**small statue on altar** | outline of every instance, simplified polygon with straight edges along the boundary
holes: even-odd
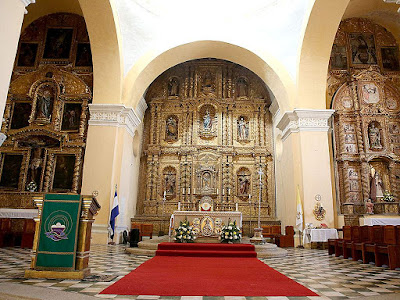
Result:
[[[379,199],[379,200],[383,199],[383,192],[384,188],[382,179],[378,172],[372,166],[371,171],[370,191],[370,199],[375,202]]]
[[[372,203],[371,199],[368,199],[366,203],[365,204],[367,214],[374,214],[373,210],[374,204],[375,203]]]

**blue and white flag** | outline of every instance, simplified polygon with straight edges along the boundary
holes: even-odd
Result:
[[[111,239],[113,239],[115,231],[115,220],[116,218],[119,214],[119,208],[118,201],[117,190],[115,190],[115,195],[113,201],[111,212],[110,220],[111,234]]]

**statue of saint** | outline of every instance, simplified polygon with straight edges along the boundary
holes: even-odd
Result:
[[[203,117],[203,128],[206,130],[211,130],[212,124],[210,113],[208,109],[207,109],[204,116]]]
[[[372,203],[371,199],[368,199],[366,203],[365,202],[366,210],[367,214],[371,214],[375,213],[373,211],[374,203]]]
[[[37,103],[38,111],[38,117],[40,117],[48,119],[50,118],[50,108],[52,99],[52,95],[50,90],[46,89],[41,96],[39,94],[38,97],[38,105]]]
[[[175,175],[173,174],[167,174],[165,177],[165,191],[169,194],[174,194],[175,192]]]
[[[176,78],[172,78],[169,82],[168,87],[169,96],[178,96],[179,85],[177,80]]]
[[[378,149],[382,148],[380,132],[379,128],[375,126],[375,123],[371,123],[368,129],[368,133],[370,146],[371,149]]]
[[[371,168],[371,172],[370,191],[370,199],[374,202],[375,202],[380,199],[383,199],[383,192],[384,188],[382,179],[378,172],[373,168]]]
[[[238,136],[239,140],[244,140],[248,139],[249,133],[248,123],[245,121],[244,117],[240,117],[240,118],[238,121]]]
[[[172,117],[172,116],[168,118],[166,124],[166,137],[169,138],[176,138],[177,136],[177,131],[178,133],[177,127],[177,123],[174,117]]]
[[[245,80],[246,79],[240,78],[237,83],[237,93],[238,97],[243,97],[247,96],[247,84]]]
[[[239,191],[241,195],[249,194],[249,189],[250,183],[248,179],[249,178],[243,177],[239,179]]]

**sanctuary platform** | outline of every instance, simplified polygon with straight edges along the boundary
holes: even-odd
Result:
[[[167,235],[162,237],[154,237],[151,239],[145,239],[138,243],[139,247],[126,248],[126,252],[133,255],[140,255],[155,256],[156,252],[158,248],[158,244],[166,242],[173,242],[173,238],[169,238]],[[257,258],[282,257],[286,256],[288,252],[284,249],[278,247],[274,244],[267,243],[263,245],[255,245],[255,250],[257,254]],[[213,243],[217,244],[215,239],[200,239],[200,242],[205,243]],[[250,238],[244,237],[241,244],[245,245],[250,243]]]

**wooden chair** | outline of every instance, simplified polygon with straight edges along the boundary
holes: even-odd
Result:
[[[400,267],[400,245],[397,245],[396,234],[396,230],[395,226],[390,225],[386,225],[383,229],[383,234],[384,232],[383,239],[384,245],[377,245],[375,251],[375,262],[376,266],[380,267],[384,264],[388,265],[391,270],[395,269],[396,267]]]
[[[275,244],[275,239],[280,236],[281,236],[281,226],[279,225],[272,225],[270,228],[270,233],[266,233],[265,235],[263,231],[263,237],[265,238],[269,238],[273,240]]]
[[[284,248],[290,247],[294,247],[294,230],[293,226],[286,226],[285,229],[285,235],[281,235],[275,238],[276,243],[279,247]]]
[[[21,248],[32,248],[33,244],[36,226],[36,222],[32,219],[25,219],[24,222],[24,229],[22,235],[21,244]]]
[[[140,224],[142,225],[141,227],[140,236],[140,240],[142,240],[142,236],[149,236],[151,240],[152,239],[153,229],[153,224]]]
[[[270,235],[272,232],[272,226],[270,225],[266,225],[268,226],[261,226],[263,230],[262,233],[263,237],[267,236],[265,235]]]
[[[384,245],[383,237],[384,237],[383,231],[384,227],[380,225],[375,225],[373,226],[372,227],[372,234],[373,240],[372,238],[372,243],[365,243],[364,247],[362,247],[362,255],[363,263],[375,262],[375,259],[377,250],[377,246]]]
[[[352,245],[352,259],[353,261],[357,261],[362,258],[362,253],[366,243],[372,243],[373,238],[372,233],[372,226],[368,226],[364,225],[366,226],[361,226],[359,229],[359,242],[353,242]]]
[[[346,226],[343,226],[343,239],[337,239],[334,246],[335,250],[335,257],[339,257],[339,256],[343,255],[343,248],[346,240],[347,241],[351,241],[351,226]]]
[[[12,246],[13,244],[13,238],[11,228],[11,219],[9,218],[3,218],[5,219],[0,219],[1,220],[0,227],[0,247]]]

